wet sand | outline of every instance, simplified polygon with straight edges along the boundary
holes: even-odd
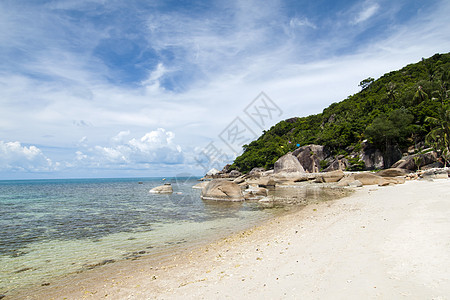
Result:
[[[450,179],[432,181],[411,181],[401,185],[382,187],[365,185],[350,196],[342,199],[312,204],[297,212],[279,217],[271,221],[204,246],[174,249],[162,258],[143,257],[133,261],[122,261],[98,267],[82,273],[68,276],[57,281],[16,294],[7,295],[4,299],[215,299],[239,298],[298,299],[447,299],[450,294]]]

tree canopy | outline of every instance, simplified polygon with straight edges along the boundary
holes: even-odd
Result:
[[[358,148],[363,140],[367,140],[384,152],[393,145],[402,150],[406,149],[410,146],[425,142],[425,137],[438,125],[432,118],[439,119],[441,107],[449,104],[448,94],[450,65],[450,53],[434,55],[417,63],[408,65],[400,70],[388,73],[376,80],[370,77],[360,82],[362,90],[340,102],[331,104],[319,114],[285,120],[281,121],[265,132],[256,140],[244,146],[244,152],[234,160],[232,168],[247,172],[256,167],[271,168],[276,160],[287,152],[292,151],[299,145],[320,144],[329,148],[332,153],[345,155]],[[443,135],[436,133],[437,140]],[[428,140],[433,140],[430,135]]]

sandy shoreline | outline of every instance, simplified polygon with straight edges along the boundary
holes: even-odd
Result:
[[[252,298],[289,299],[391,299],[395,298],[422,299],[448,299],[450,292],[450,179],[432,181],[413,181],[400,185],[384,187],[368,186],[358,189],[356,193],[343,199],[309,205],[301,211],[281,217],[262,225],[203,247],[194,249],[183,249],[178,253],[168,255],[165,261],[153,261],[149,258],[106,265],[87,272],[70,276],[63,280],[16,295],[7,295],[6,299],[109,299],[171,299],[178,298],[199,299]]]

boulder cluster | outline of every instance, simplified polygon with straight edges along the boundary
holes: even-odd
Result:
[[[255,168],[245,175],[235,170],[231,170],[228,164],[221,172],[215,169],[210,171],[202,180],[212,180],[203,182],[193,188],[202,188],[202,199],[209,200],[225,200],[230,201],[259,200],[263,201],[271,190],[279,187],[293,185],[299,182],[308,181],[318,183],[329,183],[339,187],[360,187],[366,185],[386,186],[405,183],[406,180],[423,179],[441,179],[449,177],[450,169],[446,168],[440,168],[436,153],[432,151],[422,154],[412,154],[406,155],[399,160],[390,168],[375,172],[366,171],[362,172],[344,172],[349,163],[346,158],[338,156],[324,164],[330,155],[322,145],[307,145],[299,148],[282,156],[275,162],[273,170],[267,170],[260,168]],[[377,157],[376,153],[369,159],[376,165]],[[421,166],[421,170],[417,171]]]

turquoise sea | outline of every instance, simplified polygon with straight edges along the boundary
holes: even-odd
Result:
[[[170,247],[191,245],[223,236],[249,227],[280,213],[285,208],[247,202],[237,203],[205,202],[200,199],[200,191],[191,188],[199,178],[177,177],[164,180],[160,178],[93,179],[39,180],[0,181],[0,295],[32,285],[45,283],[58,276],[82,271],[103,263],[113,263],[120,260],[135,259],[143,255],[157,255]],[[174,189],[174,193],[170,195],[149,194],[149,189],[170,181]]]

